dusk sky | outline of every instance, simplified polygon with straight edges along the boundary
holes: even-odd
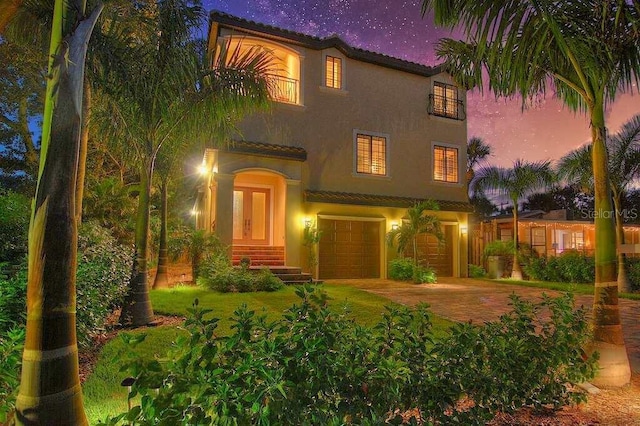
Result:
[[[384,1],[354,0],[204,0],[204,6],[209,10],[216,9],[233,15],[282,28],[322,37],[335,34],[353,46],[428,65],[436,65],[438,61],[434,53],[434,47],[439,38],[460,35],[441,28],[436,28],[430,16],[420,17],[420,0],[388,0]],[[539,101],[534,108],[522,112],[520,100],[495,100],[493,94],[474,91],[468,94],[468,135],[481,137],[492,146],[494,154],[490,161],[494,165],[510,165],[517,157],[529,160],[556,160],[566,153],[590,140],[590,131],[588,121],[584,115],[572,113],[549,93],[546,98]],[[640,112],[640,95],[619,94],[615,103],[608,109],[607,126],[611,132],[616,132],[623,123]]]

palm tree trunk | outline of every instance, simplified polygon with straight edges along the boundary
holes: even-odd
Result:
[[[148,279],[148,255],[149,215],[151,180],[153,169],[152,162],[147,163],[143,162],[140,172],[140,189],[139,193],[135,235],[135,255],[128,293],[123,306],[119,321],[123,324],[138,326],[150,323],[153,319],[153,312],[149,296]]]
[[[630,367],[622,331],[618,301],[618,288],[616,278],[616,237],[607,167],[608,162],[605,141],[606,133],[604,117],[604,102],[596,102],[591,111],[591,124],[593,143],[592,157],[595,189],[595,280],[593,312],[593,324],[594,328],[593,347],[600,354],[598,375],[594,380],[594,384],[601,386],[622,386],[630,382]]]
[[[159,245],[159,251],[156,275],[154,281],[153,288],[169,288],[168,271],[168,257],[167,234],[167,220],[168,188],[168,177],[162,179],[161,186],[161,219]]]
[[[616,234],[617,246],[619,247],[625,243],[622,212],[621,207],[621,194],[617,191],[613,191],[613,201],[615,213]],[[618,253],[618,262],[617,283],[619,292],[630,292],[631,290],[630,284],[627,273],[625,260],[626,256],[622,253]]]
[[[26,337],[22,363],[21,382],[17,399],[15,420],[17,424],[87,425],[80,384],[76,331],[76,313],[75,278],[77,260],[77,225],[75,219],[75,190],[82,115],[81,105],[86,46],[102,7],[97,7],[89,17],[82,19],[74,29],[63,37],[63,28],[68,23],[64,21],[73,16],[74,6],[61,0],[56,0],[50,43],[50,59],[47,85],[40,166],[29,234],[29,266],[27,290],[27,314]]]
[[[86,79],[83,84],[84,92],[82,108],[82,126],[79,153],[78,170],[76,189],[76,208],[75,215],[78,225],[80,225],[82,220],[82,210],[85,178],[86,172],[86,163],[88,148],[90,111],[91,99],[91,87]]]
[[[513,231],[514,253],[513,264],[511,278],[515,280],[522,280],[523,278],[522,270],[521,269],[518,258],[518,245],[519,241],[518,236],[518,204],[517,199],[512,200],[514,204],[513,215],[513,225],[514,229]]]

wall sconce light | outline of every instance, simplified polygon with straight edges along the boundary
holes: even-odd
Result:
[[[466,235],[468,231],[468,227],[465,225],[460,225],[460,230],[461,234]]]
[[[304,219],[304,224],[305,228],[310,228],[312,224],[312,222],[310,218],[306,217]]]
[[[207,166],[203,164],[198,167],[198,173],[203,176],[206,176],[208,173],[208,168],[206,167]]]
[[[191,214],[192,216],[196,216],[198,214],[198,210],[194,208],[194,209],[191,210]]]
[[[399,224],[398,223],[394,221],[395,222],[391,222],[391,229],[393,230],[397,230],[399,228]]]

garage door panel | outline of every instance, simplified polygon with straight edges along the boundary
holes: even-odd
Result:
[[[376,278],[380,276],[380,252],[379,248],[380,222],[345,220],[319,219],[319,228],[323,231],[319,245],[320,279],[339,278]]]

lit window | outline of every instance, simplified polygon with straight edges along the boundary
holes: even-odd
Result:
[[[377,175],[386,175],[386,148],[387,138],[380,136],[376,136],[364,134],[357,134],[356,141],[357,173]]]
[[[342,59],[330,56],[326,56],[325,75],[325,83],[326,87],[338,89],[342,89]]]
[[[458,149],[440,146],[434,146],[434,180],[443,182],[456,183],[458,182]]]
[[[462,119],[459,109],[460,102],[458,100],[458,92],[456,87],[452,85],[438,82],[434,82],[432,101],[432,114],[450,118]]]

